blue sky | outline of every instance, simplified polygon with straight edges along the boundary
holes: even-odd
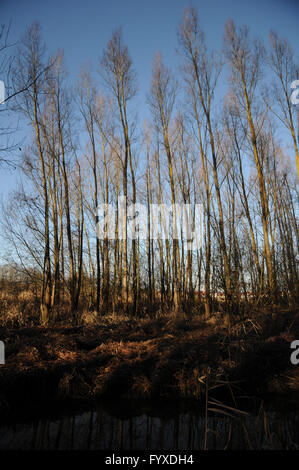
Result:
[[[135,102],[141,123],[148,114],[145,98],[150,86],[152,60],[156,52],[160,50],[167,65],[175,70],[178,63],[178,58],[175,50],[177,46],[176,32],[184,7],[191,4],[185,0],[86,0],[82,1],[72,0],[0,0],[0,23],[7,23],[11,20],[11,40],[17,41],[25,30],[33,21],[38,20],[42,27],[42,33],[49,53],[55,53],[58,48],[64,49],[67,67],[71,78],[75,81],[81,68],[87,61],[91,61],[93,72],[97,70],[99,58],[114,29],[121,25],[123,29],[124,39],[128,46],[138,76],[139,92]],[[267,41],[270,28],[274,29],[282,36],[287,37],[295,52],[298,48],[299,0],[193,0],[192,4],[198,11],[201,24],[206,32],[208,43],[212,48],[221,49],[225,22],[231,18],[238,24],[247,24],[250,28],[251,34]],[[6,196],[9,190],[15,185],[17,174],[2,168],[0,172],[0,196]],[[22,135],[26,135],[24,130]]]

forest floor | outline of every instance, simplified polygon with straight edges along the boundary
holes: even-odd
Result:
[[[12,328],[0,327],[0,338],[6,345],[6,364],[0,366],[0,415],[18,414],[25,410],[38,409],[59,404],[82,403],[91,403],[99,399],[197,399],[206,399],[207,394],[227,406],[242,408],[252,400],[259,399],[266,400],[271,396],[283,397],[280,402],[293,407],[291,397],[298,397],[299,387],[299,367],[292,364],[290,360],[291,352],[290,343],[299,337],[299,315],[294,311],[280,309],[274,313],[265,311],[256,313],[245,319],[236,321],[229,326],[217,314],[207,321],[202,320],[199,316],[174,318],[163,316],[157,319],[137,319],[105,317],[95,325],[68,326],[61,324],[44,327],[26,327]]]

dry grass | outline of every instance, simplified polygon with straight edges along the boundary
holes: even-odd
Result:
[[[28,290],[24,290],[19,292],[17,291],[13,294],[9,292],[0,291],[0,327],[15,328],[37,325],[39,318],[39,303],[34,293]]]
[[[36,297],[35,296],[33,292],[29,290],[24,290],[19,293],[17,298],[18,298],[19,301],[24,302],[34,302]]]
[[[33,395],[39,403],[51,400],[76,400],[95,399],[99,397],[138,398],[180,398],[204,399],[208,386],[210,403],[219,403],[238,409],[238,397],[242,395],[258,395],[262,397],[270,392],[287,394],[292,391],[298,391],[299,380],[290,363],[290,342],[298,337],[298,319],[292,311],[284,311],[273,320],[271,312],[252,313],[251,318],[237,319],[227,326],[220,315],[215,315],[213,321],[205,321],[201,315],[189,317],[183,314],[177,318],[163,315],[156,319],[133,319],[125,315],[99,317],[93,312],[83,312],[81,326],[71,326],[62,323],[46,327],[25,326],[14,318],[20,316],[15,309],[11,320],[12,310],[6,310],[6,321],[0,325],[0,334],[6,345],[6,365],[0,368],[0,387],[7,403],[13,406],[26,398],[19,396],[26,389],[31,400]],[[218,405],[218,410],[223,413],[226,409]],[[27,293],[20,298],[31,298]]]
[[[82,324],[86,326],[94,326],[98,324],[99,323],[99,319],[98,315],[96,311],[87,311],[82,314],[81,319]]]

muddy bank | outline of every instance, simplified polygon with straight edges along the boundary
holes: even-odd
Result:
[[[89,406],[97,400],[140,400],[173,399],[197,400],[216,399],[229,406],[246,407],[258,400],[276,396],[282,404],[289,403],[293,407],[292,397],[296,397],[299,390],[299,367],[290,363],[290,343],[295,339],[299,339],[298,315],[291,311],[282,311],[274,314],[270,312],[257,313],[250,318],[239,319],[229,326],[220,318],[215,317],[206,322],[199,318],[170,319],[165,316],[159,319],[135,320],[124,318],[104,318],[98,325],[70,327],[64,325],[0,330],[0,338],[6,344],[6,364],[0,367],[0,408],[2,417],[37,412],[45,408],[72,406]]]

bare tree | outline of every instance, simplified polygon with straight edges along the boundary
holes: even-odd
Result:
[[[226,55],[229,61],[231,69],[231,86],[242,110],[244,110],[248,123],[250,135],[250,141],[258,176],[260,201],[262,209],[262,219],[264,240],[269,290],[273,295],[274,289],[274,282],[273,271],[269,233],[270,228],[269,223],[269,211],[262,154],[259,150],[258,145],[258,139],[259,125],[258,121],[261,117],[254,121],[254,106],[257,88],[261,75],[264,50],[260,42],[256,42],[251,46],[248,35],[248,28],[244,27],[237,30],[233,22],[229,21],[226,26],[225,45],[226,43]]]
[[[123,196],[125,197],[124,212],[124,224],[122,236],[123,240],[123,278],[122,282],[123,296],[126,310],[128,307],[128,265],[127,242],[127,209],[128,187],[128,164],[130,167],[132,180],[133,204],[136,204],[136,187],[132,156],[131,133],[129,125],[129,120],[128,105],[130,101],[136,94],[136,78],[131,59],[129,55],[128,48],[123,43],[121,27],[113,33],[113,35],[104,52],[101,63],[101,68],[100,72],[109,88],[116,102],[122,131],[123,147],[123,155],[121,159],[123,182]],[[134,310],[137,300],[137,293],[136,289],[137,283],[137,267],[136,242],[134,238],[133,243],[133,278],[134,300]]]
[[[221,65],[215,56],[209,53],[205,44],[204,35],[202,31],[199,27],[196,10],[192,9],[186,9],[180,26],[179,35],[179,39],[185,63],[184,67],[189,85],[192,81],[196,85],[190,85],[196,87],[193,91],[193,105],[195,113],[199,135],[199,143],[201,140],[201,127],[199,123],[198,110],[198,104],[205,118],[205,124],[209,137],[213,176],[217,201],[218,210],[219,238],[224,267],[225,279],[225,293],[229,302],[231,298],[230,265],[226,245],[224,225],[224,219],[220,189],[220,185],[218,173],[219,159],[216,146],[215,131],[212,114],[212,107],[213,99]],[[207,202],[209,199],[209,188],[207,178],[207,171],[206,164],[203,152],[202,144],[200,143],[200,149],[203,167],[206,191],[207,195]],[[206,310],[208,315],[208,304],[206,304]]]
[[[268,104],[274,113],[286,128],[290,131],[294,147],[297,167],[297,174],[299,179],[299,156],[298,143],[296,138],[295,121],[296,123],[295,110],[295,106],[292,105],[290,95],[290,87],[292,83],[299,75],[299,65],[295,63],[294,54],[287,40],[279,38],[276,32],[271,32],[270,37],[271,50],[269,59],[271,68],[276,76],[276,82],[273,83],[271,96],[274,96],[275,104],[268,100]],[[275,103],[279,109],[276,111]]]
[[[23,93],[18,95],[18,109],[25,114],[34,129],[36,142],[40,163],[43,192],[44,216],[44,226],[45,242],[41,302],[41,319],[42,323],[46,323],[49,318],[49,312],[51,297],[51,288],[52,280],[50,254],[49,210],[49,200],[45,156],[44,149],[42,143],[41,114],[41,109],[43,105],[43,82],[41,79],[42,72],[45,68],[44,59],[44,46],[41,41],[40,34],[40,27],[38,23],[34,23],[28,30],[23,39],[18,59],[18,68],[14,75],[15,88],[25,90]],[[28,82],[32,83],[32,87],[27,88]]]
[[[173,301],[174,309],[177,310],[179,305],[179,290],[178,267],[178,260],[179,256],[177,235],[175,207],[176,201],[176,194],[173,157],[169,135],[169,131],[177,90],[177,83],[172,76],[170,72],[163,63],[160,54],[157,54],[154,60],[153,66],[151,88],[151,92],[149,97],[149,101],[156,125],[161,133],[163,144],[167,158],[169,179],[171,192],[171,202],[174,210],[173,219]]]

